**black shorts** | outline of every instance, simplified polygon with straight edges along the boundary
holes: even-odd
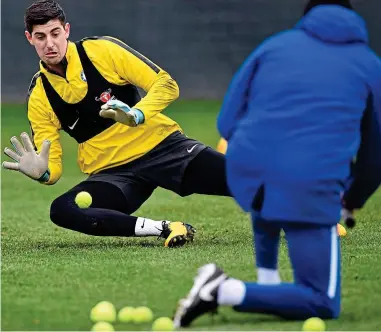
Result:
[[[131,194],[136,195],[140,193],[144,196],[150,195],[158,186],[172,191],[182,196],[184,195],[181,186],[183,179],[185,170],[190,162],[202,151],[208,147],[196,140],[189,138],[179,131],[170,135],[160,143],[152,150],[142,157],[129,163],[102,171],[89,177],[86,181],[99,181],[111,183],[121,189],[127,198],[130,198]]]

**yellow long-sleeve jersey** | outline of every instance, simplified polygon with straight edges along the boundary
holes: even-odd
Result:
[[[145,123],[133,128],[117,123],[109,127],[95,136],[79,144],[77,160],[81,171],[87,174],[93,174],[105,169],[121,165],[137,159],[151,150],[170,134],[181,129],[177,123],[160,112],[178,97],[179,89],[176,83],[167,72],[157,66],[149,60],[117,39],[108,37],[97,39],[85,39],[82,44],[88,57],[98,71],[106,80],[112,84],[120,86],[131,84],[148,92],[134,107],[144,112]],[[35,145],[39,152],[44,140],[51,140],[51,145],[49,161],[50,179],[46,184],[53,184],[58,181],[62,174],[62,149],[59,139],[59,131],[63,128],[47,96],[41,76],[45,76],[48,81],[55,91],[63,101],[69,104],[75,104],[84,99],[88,91],[88,85],[75,43],[69,42],[65,58],[66,68],[66,77],[60,76],[46,69],[45,65],[40,62],[40,71],[35,75],[29,88],[28,107],[28,115]]]

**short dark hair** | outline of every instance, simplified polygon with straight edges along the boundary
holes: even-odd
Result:
[[[348,9],[352,9],[353,11],[353,7],[350,1],[351,0],[309,0],[304,10],[304,15],[305,15],[312,9],[317,6],[322,5],[336,5],[344,7]]]
[[[65,23],[66,17],[64,12],[62,8],[56,1],[52,0],[37,0],[30,6],[26,10],[24,18],[25,28],[29,33],[32,33],[34,24],[35,25],[45,24],[51,20],[55,19],[59,19],[63,25]]]

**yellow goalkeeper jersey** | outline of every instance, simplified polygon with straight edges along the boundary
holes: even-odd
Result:
[[[58,181],[62,174],[62,148],[60,142],[60,130],[66,131],[79,142],[77,160],[82,173],[91,174],[130,162],[146,154],[172,133],[181,129],[177,123],[160,112],[179,96],[179,87],[167,72],[139,53],[117,39],[110,37],[85,38],[80,44],[85,52],[87,61],[79,53],[77,43],[69,42],[64,62],[67,74],[63,77],[48,70],[44,64],[40,62],[40,70],[33,78],[29,89],[27,106],[34,144],[39,152],[44,140],[51,140],[51,145],[49,161],[50,179],[46,184],[53,184]],[[99,114],[101,104],[113,97],[126,102],[125,98],[137,103],[129,106],[137,108],[143,112],[145,119],[143,124],[132,128],[119,123],[109,123],[110,119],[90,117],[85,114],[76,118],[79,109],[88,106],[94,114]],[[100,73],[102,83],[95,96],[88,96],[95,91],[93,79],[97,74],[88,73],[83,69],[93,67],[95,72]],[[137,93],[136,86],[148,92],[144,98],[130,98],[125,95]],[[114,91],[119,91],[119,95],[114,95]],[[99,107],[93,101],[99,102]]]

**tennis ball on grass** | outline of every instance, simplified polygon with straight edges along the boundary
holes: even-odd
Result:
[[[90,317],[93,322],[114,322],[116,319],[116,311],[115,306],[111,303],[107,301],[102,301],[92,308],[90,313]]]
[[[132,307],[125,307],[121,309],[118,314],[118,320],[121,322],[126,323],[131,322],[133,321],[133,317],[135,309]]]
[[[218,143],[216,149],[219,152],[223,154],[226,154],[227,149],[228,145],[227,141],[225,139],[221,138]]]
[[[172,331],[174,330],[174,326],[173,322],[170,318],[166,317],[161,317],[157,319],[156,319],[153,324],[152,327],[152,331]]]
[[[153,317],[153,314],[151,309],[147,307],[145,307],[141,306],[143,307],[138,307],[134,309],[133,314],[133,322],[138,323],[144,323],[152,321]]]
[[[321,319],[317,317],[313,317],[308,319],[304,322],[302,330],[305,331],[325,331],[325,322]]]
[[[337,231],[339,236],[342,237],[346,236],[347,235],[347,231],[346,231],[345,227],[340,224],[337,224]]]
[[[114,331],[114,326],[107,322],[98,322],[93,326],[91,331],[97,331],[95,332],[106,331]]]
[[[78,206],[79,207],[83,209],[83,208],[87,208],[91,205],[92,201],[92,197],[91,196],[88,192],[82,191],[77,194],[75,198],[75,201]]]

